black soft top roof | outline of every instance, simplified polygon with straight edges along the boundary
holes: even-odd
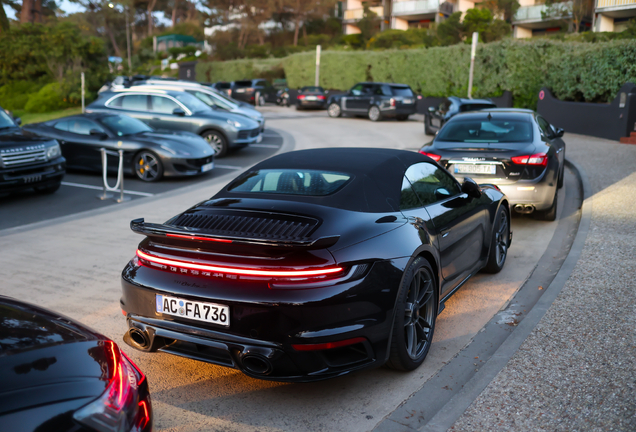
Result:
[[[353,177],[351,181],[335,193],[325,196],[312,196],[258,193],[258,198],[270,197],[277,200],[288,200],[316,204],[353,211],[368,212],[399,212],[400,192],[405,171],[412,164],[425,161],[432,162],[431,158],[415,152],[391,149],[361,148],[327,148],[295,151],[281,154],[270,158],[256,165],[244,175],[260,170],[269,169],[291,169],[328,171],[348,174]],[[248,192],[228,191],[226,186],[215,198],[240,197],[257,197]]]

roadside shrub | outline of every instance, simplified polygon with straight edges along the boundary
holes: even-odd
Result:
[[[29,95],[38,91],[43,86],[37,82],[21,80],[11,81],[0,87],[0,106],[5,109],[12,110],[23,110],[28,101]]]
[[[282,64],[282,59],[274,58],[266,59],[246,59],[218,62],[199,62],[196,66],[196,75],[199,81],[211,82],[224,81],[231,81],[249,78],[283,78],[285,74]]]
[[[61,85],[58,83],[50,83],[41,88],[37,93],[34,93],[29,96],[28,101],[25,106],[25,110],[30,113],[40,113],[58,110],[72,106],[72,104],[64,97]]]

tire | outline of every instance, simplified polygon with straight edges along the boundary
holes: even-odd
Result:
[[[407,121],[409,117],[409,115],[400,115],[395,118],[399,121]]]
[[[557,186],[560,190],[563,187],[564,183],[564,171],[565,167],[563,166],[560,171],[557,184]]]
[[[432,342],[438,308],[438,301],[437,286],[432,268],[426,259],[418,256],[406,270],[398,294],[389,357],[386,366],[393,369],[405,371],[412,371],[421,365],[428,353]]]
[[[163,165],[159,157],[153,152],[147,150],[143,150],[136,154],[133,160],[135,176],[143,181],[150,182],[158,181],[162,178],[164,169],[163,170]]]
[[[58,190],[61,186],[61,181],[57,183],[52,185],[41,187],[34,187],[34,189],[36,193],[45,195],[48,194],[52,194]]]
[[[382,114],[378,106],[376,105],[372,105],[369,109],[368,113],[368,117],[371,121],[376,122],[382,120]]]
[[[264,96],[260,94],[258,96],[258,105],[260,106],[264,106],[266,104],[266,100]]]
[[[435,132],[430,129],[429,124],[429,116],[427,115],[425,115],[424,120],[424,133],[427,135],[435,135]]]
[[[487,263],[483,270],[487,273],[498,273],[503,269],[507,256],[509,246],[510,232],[510,217],[508,212],[502,205],[498,210],[494,221],[490,246],[490,250]]]
[[[222,158],[227,154],[228,150],[228,146],[227,141],[224,135],[216,131],[211,130],[203,133],[201,135],[210,145],[213,149],[215,158]]]
[[[549,209],[542,211],[534,211],[534,215],[536,219],[548,221],[555,221],[557,217],[558,199],[558,188],[556,188],[554,197],[552,205]]]
[[[341,116],[342,114],[341,107],[336,103],[334,102],[329,105],[327,110],[328,112],[329,117],[336,118]]]

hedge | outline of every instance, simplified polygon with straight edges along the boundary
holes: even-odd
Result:
[[[566,42],[545,39],[509,40],[479,45],[476,58],[473,97],[489,97],[501,95],[506,89],[512,92],[515,107],[536,108],[538,90],[546,85],[558,99],[594,102],[611,102],[624,82],[636,81],[636,40],[619,40],[598,43]],[[470,45],[459,44],[448,47],[376,51],[323,51],[321,59],[320,84],[325,88],[348,89],[357,82],[367,80],[405,83],[424,96],[444,97],[452,95],[465,96],[467,88],[470,54]],[[197,76],[200,80],[215,81],[267,76],[267,69],[283,68],[290,88],[313,84],[315,71],[315,52],[295,54],[282,59],[246,60],[204,63],[197,66]]]

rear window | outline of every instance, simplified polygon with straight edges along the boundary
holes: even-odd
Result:
[[[466,104],[460,105],[459,110],[459,112],[463,112],[480,110],[485,109],[496,108],[496,106],[494,103],[490,104],[477,103],[473,104]]]
[[[229,89],[231,87],[230,83],[224,82],[220,82],[222,83],[217,83],[214,85],[216,88],[225,89]]]
[[[286,194],[312,196],[324,196],[332,194],[340,189],[351,180],[351,176],[347,174],[313,170],[295,170],[287,169],[275,170],[262,170],[251,172],[237,180],[228,187],[229,191],[241,192]]]
[[[392,86],[391,89],[394,96],[397,96],[412,97],[413,95],[411,88],[407,87],[398,87]]]
[[[236,87],[249,87],[252,85],[252,81],[250,80],[243,80],[239,81],[235,81],[234,83]]]
[[[324,91],[325,90],[321,87],[311,86],[306,86],[308,87],[303,87],[301,90],[301,92],[312,92],[323,93]]]
[[[491,120],[487,121],[465,120],[456,119],[455,121],[451,121],[442,128],[435,139],[437,141],[455,142],[476,143],[486,143],[505,142],[509,143],[518,142],[531,142],[533,138],[532,129],[532,125],[529,121],[515,120]]]

